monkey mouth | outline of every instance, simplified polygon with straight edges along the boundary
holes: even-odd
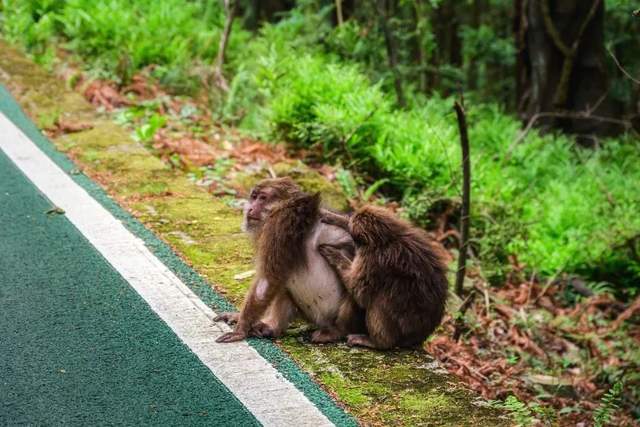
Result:
[[[250,222],[256,222],[260,221],[260,218],[259,217],[251,216],[247,216],[247,221]]]

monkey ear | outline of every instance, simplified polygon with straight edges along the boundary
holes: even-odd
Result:
[[[307,206],[313,211],[319,213],[321,198],[320,192],[316,192],[308,195],[304,198],[307,200]]]
[[[312,205],[316,206],[319,208],[321,200],[321,196],[320,192],[316,192],[312,194],[311,194],[309,198]]]

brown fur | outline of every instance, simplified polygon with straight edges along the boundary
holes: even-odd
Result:
[[[218,338],[218,342],[233,342],[249,336],[276,337],[282,334],[294,316],[301,313],[311,321],[322,327],[311,336],[313,342],[328,342],[337,340],[349,333],[364,329],[363,315],[340,281],[317,253],[317,248],[310,249],[307,244],[314,230],[328,227],[320,222],[320,196],[305,194],[289,177],[261,181],[252,191],[244,213],[244,229],[253,235],[256,247],[256,280],[248,292],[240,314],[223,313],[215,319],[232,323],[237,322],[235,330]],[[333,309],[327,310],[327,305],[315,305],[296,299],[301,297],[296,286],[300,286],[300,278],[308,293],[310,288],[315,302],[315,292],[322,293],[327,290],[339,299]],[[353,245],[346,233],[336,230],[349,240],[333,242],[345,246]],[[309,259],[313,254],[315,260],[325,265],[324,269],[313,268],[314,264]],[[336,286],[320,290],[318,286]],[[306,310],[299,310],[304,302]],[[312,277],[319,273],[321,277]]]
[[[379,207],[367,206],[358,210],[348,221],[348,229],[354,240],[356,247],[355,259],[351,263],[333,246],[324,244],[320,251],[336,269],[357,304],[365,310],[368,335],[353,335],[349,337],[349,343],[383,349],[397,347],[412,347],[421,344],[439,325],[444,314],[448,288],[445,265],[440,250],[428,237],[425,232],[397,218],[391,213]],[[322,221],[345,227],[347,219],[330,214],[324,217]]]
[[[305,267],[307,260],[306,251],[303,250],[305,239],[319,219],[320,194],[310,195],[302,193],[280,203],[270,212],[264,222],[257,243],[257,255],[259,275],[267,279],[270,283],[285,282],[293,271]]]

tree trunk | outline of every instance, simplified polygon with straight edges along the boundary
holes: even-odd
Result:
[[[452,0],[444,0],[437,5],[432,14],[432,27],[434,32],[436,43],[436,48],[434,54],[431,59],[431,64],[433,72],[430,86],[434,89],[441,89],[445,95],[449,95],[452,84],[450,83],[443,88],[438,73],[438,69],[444,65],[449,65],[460,68],[463,64],[462,49],[462,42],[459,35],[459,26],[460,20],[455,6],[460,2]]]
[[[601,118],[616,118],[615,104],[609,97],[609,79],[606,73],[604,39],[604,0],[516,0],[514,9],[516,13],[514,24],[515,36],[518,47],[517,70],[517,88],[519,111],[523,119],[528,122],[544,115],[536,123],[546,129],[554,128],[578,135],[580,144],[592,145],[596,135],[610,135],[621,131],[622,127]]]
[[[378,12],[380,16],[380,25],[384,36],[388,58],[389,66],[394,76],[394,85],[397,99],[397,103],[400,108],[406,108],[406,102],[403,90],[402,79],[398,66],[398,55],[397,48],[394,37],[388,23],[389,17],[387,0],[377,0]]]
[[[466,86],[468,91],[475,91],[478,87],[478,72],[476,63],[476,58],[473,56],[469,58],[466,58],[468,62],[466,65]],[[485,9],[486,11],[486,6],[482,0],[474,0],[471,21],[472,28],[477,29],[482,25],[482,14]]]
[[[428,75],[426,59],[428,55],[425,48],[424,43],[426,13],[422,0],[416,0],[414,4],[413,11],[414,27],[415,35],[413,39],[413,59],[418,69],[419,87],[421,92],[427,92]]]

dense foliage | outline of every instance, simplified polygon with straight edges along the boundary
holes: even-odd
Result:
[[[336,28],[327,17],[332,9],[307,1],[274,24],[265,24],[254,37],[236,23],[229,52],[233,78],[229,95],[215,107],[220,115],[246,129],[263,135],[270,134],[303,147],[321,147],[326,158],[340,160],[345,166],[363,173],[366,180],[381,180],[386,193],[403,199],[408,215],[427,226],[430,206],[446,198],[457,200],[460,183],[457,131],[451,109],[452,100],[434,92],[425,97],[419,78],[408,80],[410,108],[396,109],[380,34],[364,26],[376,24],[355,18]],[[468,25],[460,27],[466,61],[450,75],[471,75],[469,67],[478,67],[473,86],[480,89],[467,93],[471,128],[473,176],[473,211],[474,243],[486,275],[498,279],[508,270],[507,256],[514,253],[530,270],[549,276],[565,271],[629,286],[640,277],[638,257],[640,194],[631,183],[640,181],[640,153],[638,142],[630,136],[602,142],[600,150],[577,149],[570,137],[530,132],[516,144],[522,125],[499,105],[501,89],[491,85],[512,83],[489,83],[490,63],[512,64],[513,48],[504,29],[480,24],[476,29]],[[25,1],[3,0],[2,26],[5,36],[21,42],[42,61],[53,61],[55,50],[61,48],[83,57],[92,71],[125,82],[135,71],[152,64],[154,74],[177,90],[196,87],[198,72],[214,57],[224,17],[218,2],[150,1]],[[627,34],[629,26],[621,16],[626,4],[611,1],[610,40],[618,47],[638,42]],[[420,27],[427,52],[436,48],[427,21]],[[409,67],[402,71],[409,78],[415,70]],[[486,101],[486,93],[495,94],[496,101]],[[444,94],[449,90],[444,82],[439,87]],[[408,25],[400,18],[397,27]],[[505,14],[499,7],[492,13]]]

